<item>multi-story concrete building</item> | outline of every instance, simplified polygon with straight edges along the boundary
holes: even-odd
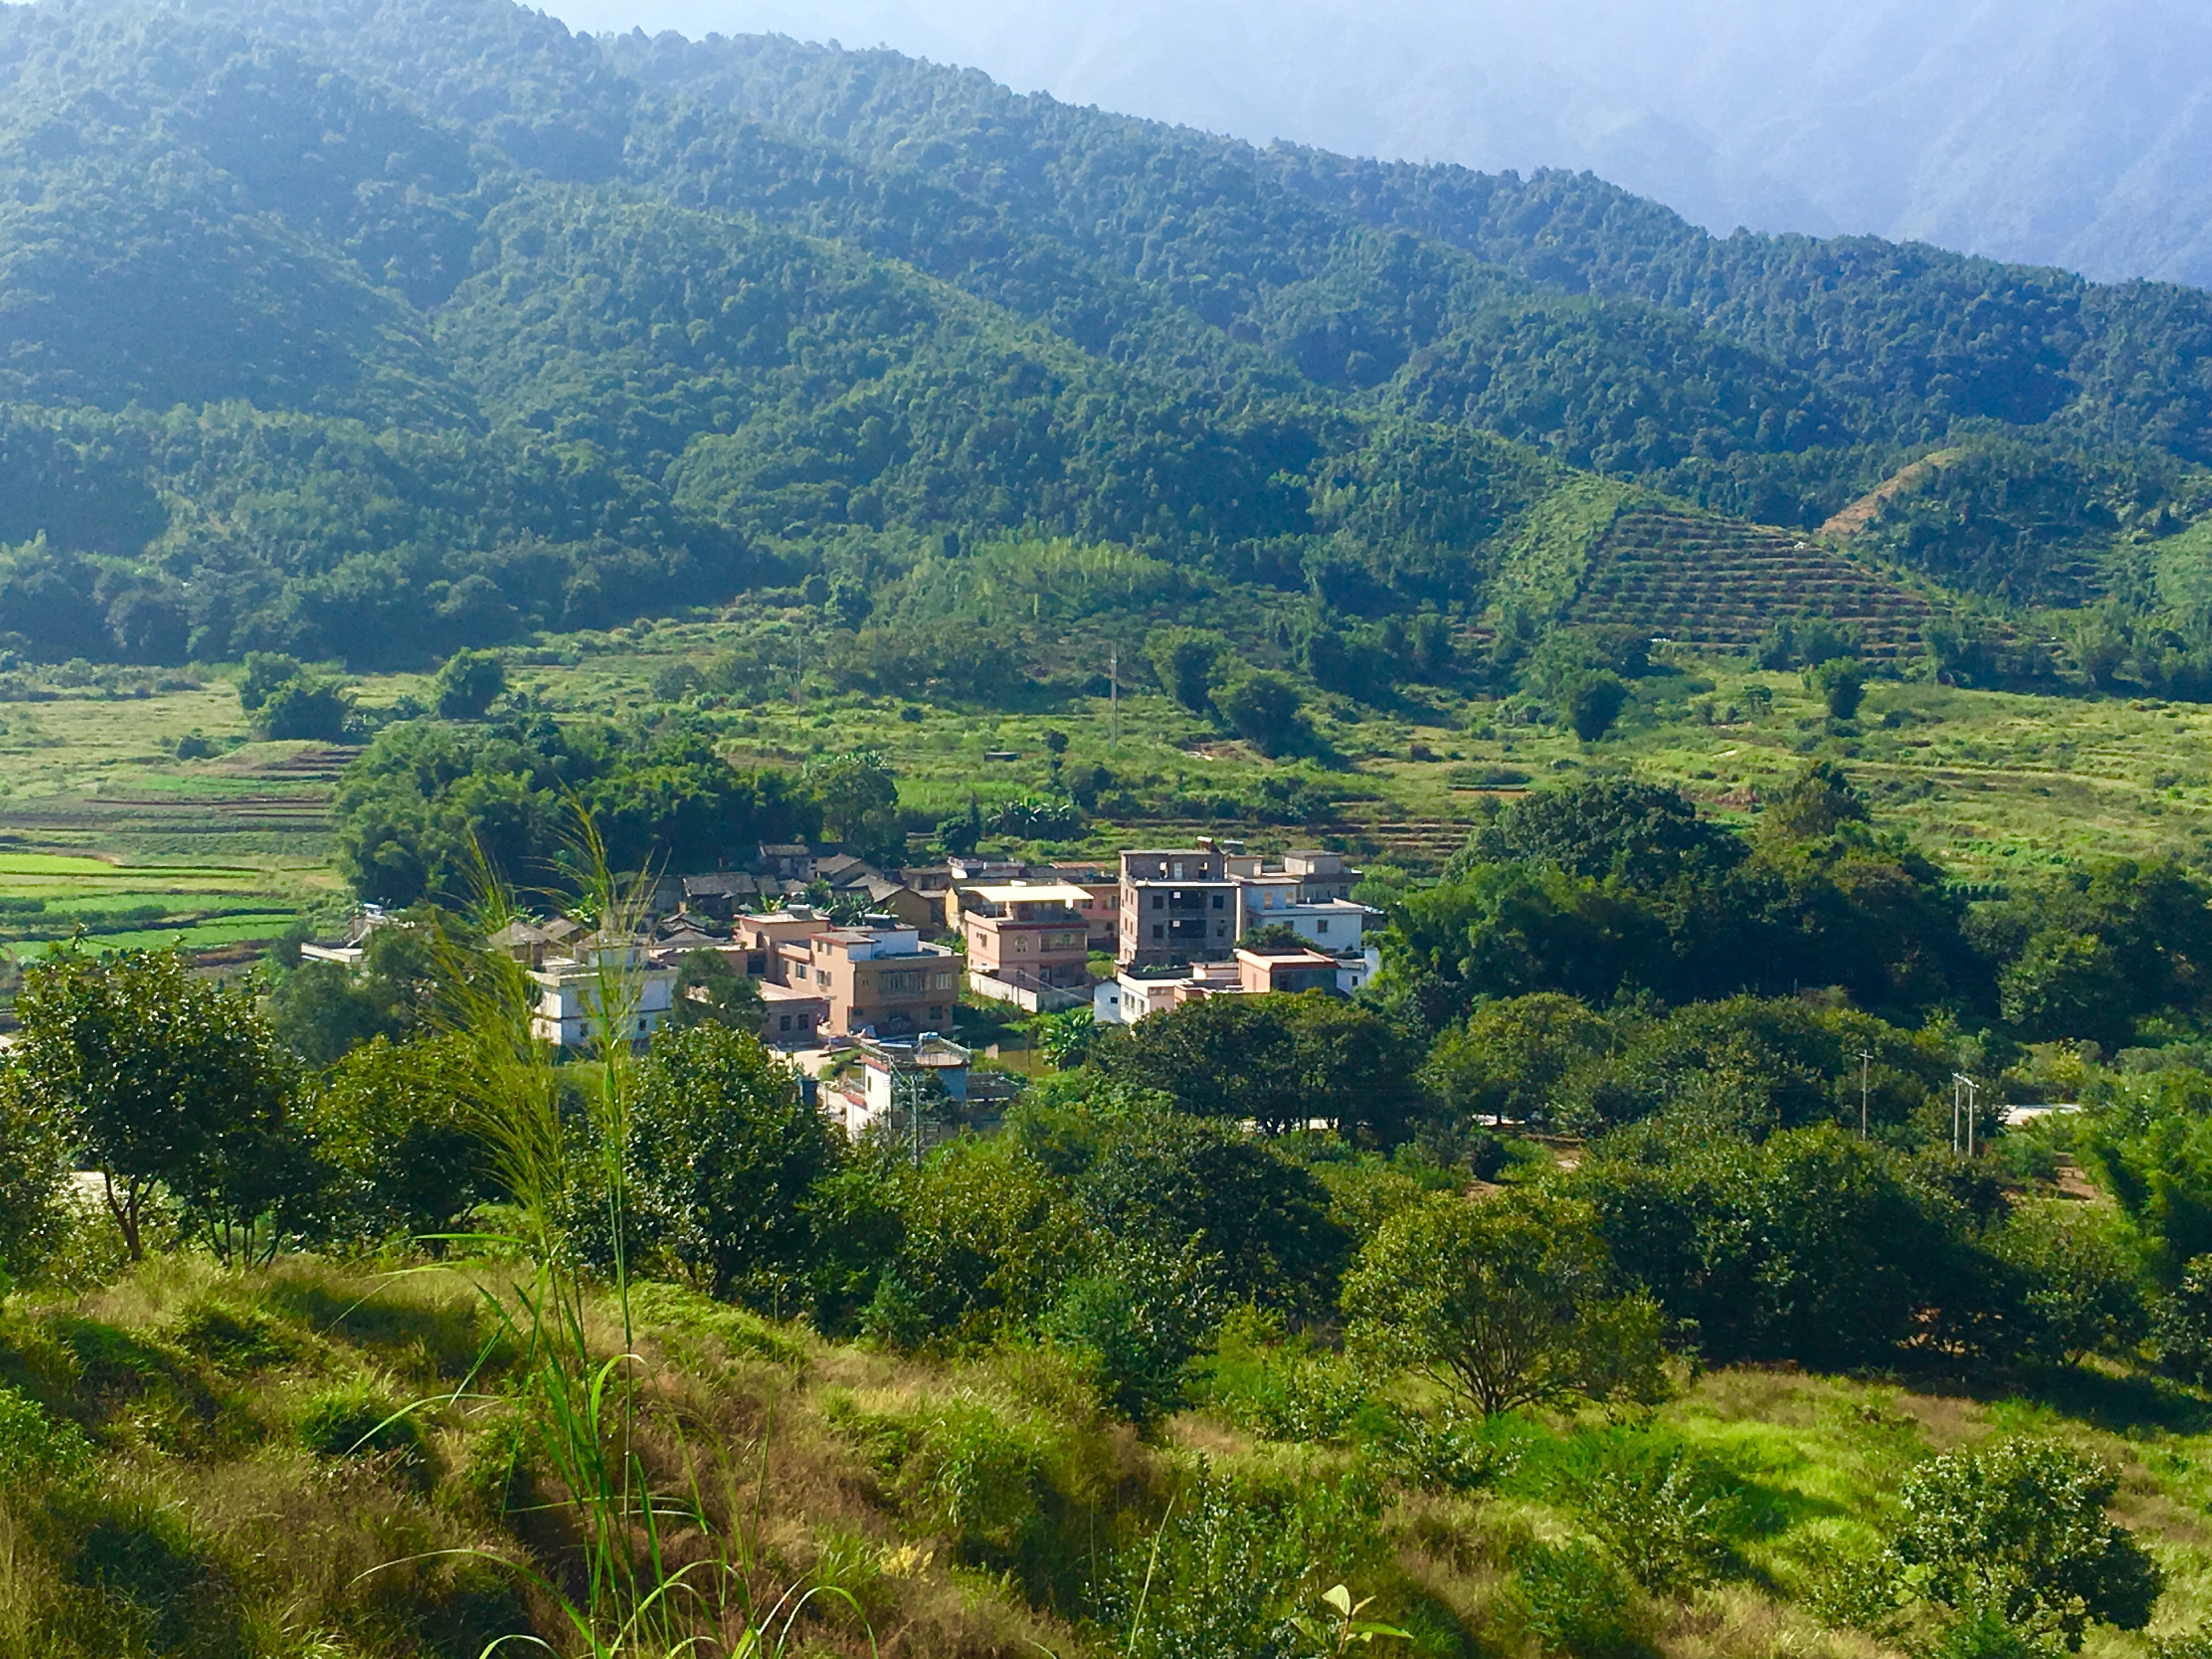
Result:
[[[787,969],[790,960],[811,966],[811,957],[803,947],[809,937],[832,926],[827,916],[808,906],[795,905],[779,910],[745,913],[736,917],[732,926],[733,965],[747,976],[780,984],[788,982]],[[791,944],[801,947],[795,958],[785,958],[779,948]]]
[[[538,989],[532,1022],[533,1036],[566,1048],[594,1045],[609,1037],[611,1023],[618,1027],[611,1035],[641,1046],[670,1016],[678,970],[651,963],[643,941],[591,935],[579,940],[572,958],[547,958],[528,975]]]
[[[1237,884],[1228,876],[1228,855],[1215,848],[1124,851],[1120,858],[1118,961],[1123,968],[1176,965],[1226,957],[1234,946],[1239,917]]]
[[[956,1130],[969,1096],[970,1050],[934,1036],[906,1042],[856,1041],[860,1066],[823,1089],[822,1107],[831,1116],[841,1116],[848,1135],[855,1139],[878,1124],[903,1138],[912,1137],[933,1146],[944,1138],[944,1129]]]
[[[949,947],[921,942],[917,930],[889,924],[887,918],[882,925],[823,929],[806,939],[804,965],[793,962],[787,983],[807,983],[829,999],[829,1014],[821,1029],[826,1036],[904,1036],[946,1028],[957,1004],[959,960]],[[781,953],[788,960],[794,954],[787,945]]]
[[[1026,879],[1028,868],[1019,862],[976,857],[955,857],[947,862],[948,879],[938,896],[944,930],[956,934],[962,931],[962,916],[974,901],[973,895],[979,887]]]
[[[1086,897],[1076,906],[1086,921],[1086,951],[1091,953],[1111,955],[1117,953],[1120,937],[1120,882],[1118,872],[1095,865],[1054,864],[1048,867],[1053,878],[1082,889]]]
[[[1286,927],[1313,947],[1338,957],[1360,953],[1370,911],[1347,896],[1363,872],[1347,867],[1339,854],[1293,851],[1273,866],[1256,856],[1231,856],[1227,861],[1230,877],[1238,884],[1240,901],[1237,936],[1240,940],[1270,925]]]
[[[971,890],[961,924],[967,948],[969,988],[981,995],[1037,1009],[1079,1004],[1089,987],[1087,921],[1080,908],[1092,901],[1087,890],[1073,883],[1018,883],[984,884]]]

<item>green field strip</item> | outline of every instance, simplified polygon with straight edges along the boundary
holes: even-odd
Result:
[[[124,950],[162,949],[180,944],[187,950],[203,950],[227,945],[276,939],[295,918],[289,914],[273,914],[265,917],[174,927],[152,927],[114,933],[88,934],[82,940],[82,947],[99,952]],[[27,940],[19,949],[33,950],[60,945],[67,940]]]

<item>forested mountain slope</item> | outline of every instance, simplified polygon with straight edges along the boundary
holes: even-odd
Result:
[[[1263,142],[1274,136],[1349,154],[1455,161],[1481,169],[1583,168],[1667,204],[1711,229],[1871,233],[2121,278],[2146,276],[2203,283],[2212,274],[2204,191],[2209,130],[2199,90],[2212,52],[2212,21],[2193,9],[2143,0],[1868,0],[1844,8],[1804,0],[1559,0],[1541,7],[1483,0],[1441,6],[1396,0],[1353,8],[1334,0],[1130,0],[1106,9],[1035,0],[751,0],[741,14],[707,0],[563,0],[551,9],[578,29],[728,27],[871,44],[981,69],[1009,85]]]
[[[2071,603],[2144,584],[2159,543],[2197,516],[2212,436],[2207,295],[2181,288],[2112,288],[1922,248],[1740,236],[1723,242],[1587,176],[1491,177],[1235,143],[1030,97],[887,53],[840,53],[774,40],[586,39],[501,0],[400,3],[42,5],[0,9],[0,628],[37,657],[219,658],[255,647],[399,663],[541,628],[594,626],[821,573],[869,580],[991,536],[1024,530],[1115,544],[1355,613],[1440,606],[1479,619],[1530,513],[1583,467],[1730,514],[1809,528],[1937,444],[1973,448],[1983,465],[1943,470],[1942,500],[1899,491],[1866,544],[1957,584],[2017,601]]]

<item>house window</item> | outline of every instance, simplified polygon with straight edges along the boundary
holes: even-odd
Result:
[[[1218,894],[1212,895],[1212,905],[1213,908],[1218,910],[1224,908],[1224,896]]]
[[[788,1015],[784,1015],[780,1018],[779,1030],[787,1032],[792,1029],[792,1018]]]
[[[1164,908],[1165,904],[1165,898],[1164,895],[1155,892],[1152,896],[1152,908],[1156,910]]]
[[[1164,927],[1159,924],[1154,924],[1152,932],[1152,935],[1154,940],[1163,939],[1164,936]]]
[[[1317,934],[1327,934],[1329,930],[1329,921],[1324,918],[1317,921],[1316,927]]]
[[[1225,921],[1217,921],[1215,930],[1216,937],[1225,937],[1227,931],[1227,925]]]

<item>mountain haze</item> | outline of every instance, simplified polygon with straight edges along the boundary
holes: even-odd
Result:
[[[1873,0],[1850,8],[1732,0],[1571,0],[1540,8],[1492,0],[1445,6],[1396,0],[1357,8],[1329,0],[1228,0],[1079,8],[1003,0],[574,0],[554,9],[578,28],[787,33],[802,39],[889,46],[977,68],[1017,88],[1264,142],[1278,138],[1347,153],[1498,170],[1589,169],[1712,229],[1876,234],[2085,271],[2094,277],[2212,281],[2212,136],[2204,85],[2212,65],[2212,19],[2200,9],[2127,0],[2080,5],[2053,0]]]

